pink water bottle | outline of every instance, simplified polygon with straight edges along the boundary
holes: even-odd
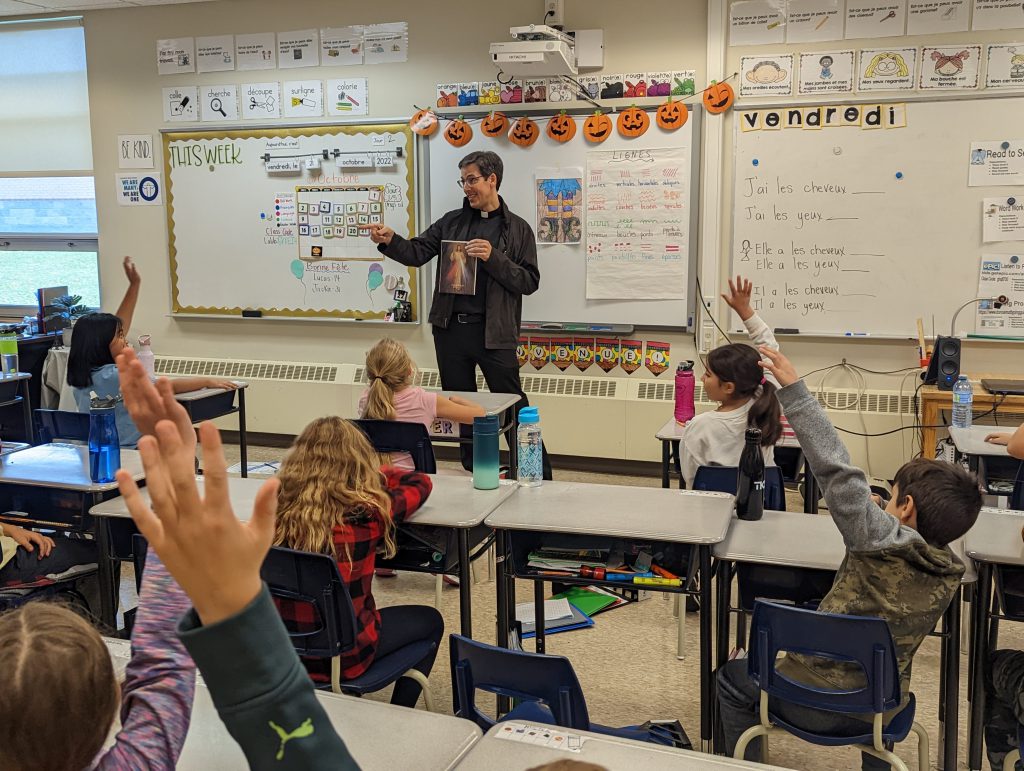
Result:
[[[695,384],[693,369],[694,361],[687,360],[678,364],[675,376],[675,399],[674,416],[676,421],[681,424],[687,422],[695,416],[694,394]]]

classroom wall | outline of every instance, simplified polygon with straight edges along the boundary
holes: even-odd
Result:
[[[225,321],[170,318],[166,220],[162,208],[120,208],[114,198],[117,134],[158,133],[162,127],[160,88],[174,85],[322,77],[314,70],[217,73],[163,77],[156,75],[155,42],[158,38],[271,31],[403,20],[410,24],[410,60],[406,63],[344,69],[346,74],[369,78],[371,119],[409,116],[415,104],[432,103],[436,83],[457,79],[487,79],[493,72],[487,56],[488,42],[506,39],[508,27],[540,20],[541,1],[468,5],[454,0],[435,0],[429,3],[395,0],[383,6],[329,3],[324,0],[285,4],[262,0],[221,0],[213,2],[85,12],[93,145],[99,215],[101,278],[104,306],[116,307],[124,285],[119,266],[123,254],[134,255],[143,274],[143,299],[135,317],[134,332],[153,334],[155,348],[162,354],[295,361],[359,362],[368,346],[383,332],[380,327],[322,323]],[[647,0],[639,5],[607,0],[567,0],[566,21],[569,28],[601,28],[605,31],[606,71],[695,68],[698,85],[732,70],[741,52],[729,49],[724,67],[707,67],[709,34],[709,7],[699,0]],[[884,370],[912,365],[916,345],[887,341],[801,340],[784,343],[800,370],[807,371],[836,363],[842,356],[871,369]],[[1005,360],[1019,348],[972,342],[965,349],[966,367],[978,371],[1020,371]],[[386,331],[407,343],[421,367],[435,367],[429,325],[389,327]],[[727,255],[731,203],[730,168],[707,168],[701,170],[707,179],[722,174],[721,255]],[[692,335],[640,331],[637,336],[671,342],[673,361],[696,358]],[[725,256],[703,279],[708,295],[729,271]],[[965,33],[956,37],[972,41],[1013,40],[1013,33]],[[892,378],[867,375],[868,387],[896,389],[899,384]],[[724,156],[732,151],[732,122],[726,116]],[[715,242],[708,240],[704,265],[715,265]],[[853,382],[840,374],[830,379],[829,385],[850,386]],[[722,18],[720,0],[711,0],[712,18]],[[655,427],[637,426],[627,429],[645,433]],[[643,369],[631,378],[652,377]]]

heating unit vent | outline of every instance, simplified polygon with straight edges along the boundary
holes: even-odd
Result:
[[[302,363],[280,363],[260,361],[201,359],[156,356],[155,361],[155,370],[158,375],[175,376],[211,376],[247,380],[260,380],[326,383],[337,382],[338,366],[330,364]]]

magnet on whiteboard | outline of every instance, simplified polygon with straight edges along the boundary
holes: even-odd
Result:
[[[759,165],[759,160],[755,158],[755,159],[752,160],[752,165],[756,167],[757,166]]]
[[[843,151],[841,147],[840,146],[837,146],[833,147],[833,154],[837,156],[841,155]]]
[[[1012,197],[1009,197],[1007,201],[1008,205],[1011,206],[1015,205],[1016,201],[1016,199]]]
[[[903,178],[903,173],[900,171],[899,171],[895,173],[896,180],[897,178],[898,180]]]
[[[1010,145],[1009,141],[1005,141],[1001,143],[1001,149],[1005,149],[1003,150],[1009,149]]]

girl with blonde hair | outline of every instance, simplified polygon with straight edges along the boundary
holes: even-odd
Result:
[[[427,498],[433,486],[427,474],[379,466],[377,456],[365,435],[353,423],[336,416],[317,418],[306,427],[293,444],[277,475],[280,485],[274,544],[299,550],[330,554],[337,562],[341,576],[348,588],[357,621],[356,646],[341,656],[341,680],[355,678],[364,673],[377,656],[384,656],[415,641],[428,640],[434,644],[415,668],[428,677],[443,633],[443,619],[433,607],[413,605],[377,609],[371,589],[377,551],[389,557],[395,554],[394,526],[418,509]],[[395,686],[391,703],[413,707],[419,695],[420,685],[404,677]],[[305,660],[306,667],[315,682],[330,682],[330,665],[328,660]],[[303,623],[298,613],[306,608],[281,601],[277,604],[287,626],[293,630]]]

